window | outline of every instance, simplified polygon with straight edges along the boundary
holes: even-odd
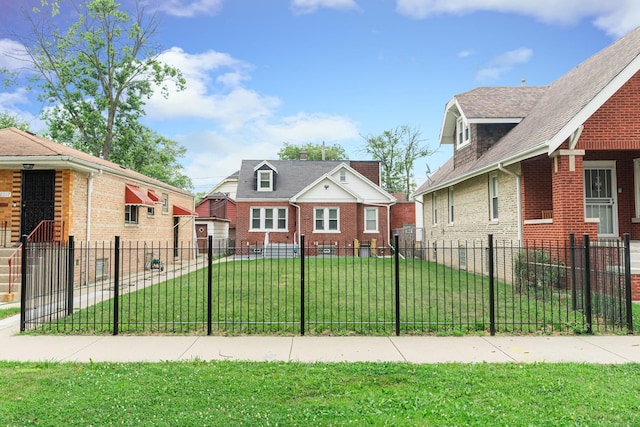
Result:
[[[490,220],[498,220],[498,178],[496,173],[489,175],[489,194]]]
[[[108,259],[106,258],[95,259],[95,278],[103,278],[107,276],[107,273]]]
[[[339,232],[339,208],[315,208],[314,213],[314,231],[321,232]]]
[[[138,222],[138,206],[132,205],[126,205],[125,208],[125,224],[137,224]]]
[[[153,207],[147,207],[147,215],[150,216],[154,216],[155,214],[155,208]]]
[[[346,171],[344,170],[340,170],[339,175],[339,179],[342,183],[346,182]]]
[[[438,214],[437,209],[438,211],[437,202],[437,193],[435,192],[433,193],[432,194],[432,225],[437,225],[438,221]]]
[[[365,208],[364,212],[365,216],[365,232],[378,232],[378,208]]]
[[[465,122],[462,116],[458,118],[456,124],[456,142],[458,147],[462,146],[468,143],[470,138],[470,133],[468,124]]]
[[[251,231],[262,230],[278,230],[287,231],[287,208],[277,208],[263,207],[261,208],[251,208]]]
[[[448,192],[448,222],[449,224],[453,224],[454,220],[454,204],[453,191],[453,187],[449,187]]]
[[[257,175],[258,182],[257,189],[259,191],[273,191],[273,171],[269,170],[258,170]]]
[[[162,195],[164,201],[162,205],[162,211],[163,213],[167,213],[168,211],[168,194],[164,193]]]
[[[462,246],[459,246],[459,267],[462,269],[466,269],[467,265],[467,251],[466,247]]]

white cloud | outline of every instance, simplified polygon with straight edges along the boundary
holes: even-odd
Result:
[[[525,63],[529,61],[533,55],[533,51],[528,48],[523,47],[506,52],[497,56],[492,59],[488,67],[481,69],[476,75],[477,80],[481,81],[496,80],[503,74],[513,69],[516,65]]]
[[[22,69],[29,64],[25,61],[27,53],[23,44],[13,40],[4,38],[0,40],[0,68],[5,68],[11,71],[16,71]]]
[[[584,19],[592,19],[595,26],[601,29],[610,35],[618,37],[640,25],[640,11],[637,0],[619,0],[613,1],[591,0],[545,0],[525,1],[503,0],[396,0],[396,9],[398,13],[417,19],[421,19],[442,14],[467,14],[482,11],[492,11],[504,13],[513,13],[532,17],[544,23],[559,25],[573,25]]]
[[[475,52],[471,50],[465,50],[458,52],[457,56],[460,58],[464,58],[473,55]]]
[[[163,0],[156,2],[150,3],[159,10],[169,15],[180,17],[192,17],[202,15],[213,15],[219,11],[222,5],[223,0]]]
[[[291,5],[292,11],[297,14],[308,14],[316,12],[319,8],[324,8],[347,11],[352,10],[360,10],[360,9],[355,0],[292,0]]]

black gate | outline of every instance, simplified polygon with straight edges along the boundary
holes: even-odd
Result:
[[[21,235],[29,235],[38,225],[42,220],[54,220],[55,190],[55,170],[26,170],[22,172],[22,187],[21,192],[22,198],[21,221]]]

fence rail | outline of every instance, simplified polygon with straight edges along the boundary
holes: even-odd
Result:
[[[270,248],[256,242],[239,242],[234,246],[209,240],[206,255],[194,243],[177,246],[119,241],[87,244],[70,239],[66,244],[27,243],[23,247],[22,309],[21,330],[34,329],[44,332],[211,334],[356,334],[367,335],[496,333],[609,332],[632,333],[628,235],[624,242],[600,242],[591,245],[587,235],[578,241],[572,237],[567,243],[532,243],[524,245],[495,241],[490,234],[487,241],[428,242],[421,251],[401,247],[397,239],[392,245],[381,244],[378,251],[360,251],[350,242],[308,246],[302,236],[301,244]]]

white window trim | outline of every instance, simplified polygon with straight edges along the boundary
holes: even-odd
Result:
[[[272,206],[274,207],[267,206],[263,207],[262,206],[258,207],[250,207],[250,225],[249,232],[272,231],[288,231],[288,210],[286,207],[278,206]],[[274,226],[273,228],[265,228],[266,214],[267,209],[273,210],[274,216],[272,217]],[[260,212],[260,228],[253,228],[254,219],[253,215],[254,209],[258,209]],[[278,228],[279,219],[281,219],[278,215],[279,210],[284,210],[285,228]]]
[[[273,191],[273,171],[271,170],[258,170],[257,173],[257,185],[256,187],[257,191],[265,192],[269,192]],[[269,186],[270,187],[266,188],[261,187],[262,178],[261,180],[261,178],[263,174],[269,175],[268,176]]]
[[[432,211],[432,226],[437,226],[438,224],[438,207],[437,192],[433,192],[435,193],[432,193],[432,207],[431,205]]]
[[[459,116],[456,121],[456,128],[455,133],[456,131],[455,137],[456,147],[459,148],[463,147],[469,144],[470,140],[470,132],[469,125],[466,121],[463,116]],[[461,129],[462,133],[462,138],[458,137]],[[462,139],[462,141],[459,140]]]
[[[326,207],[318,206],[313,208],[313,218],[314,216],[313,225],[313,233],[333,233],[337,234],[341,232],[340,229],[340,207]],[[329,227],[329,213],[331,210],[335,210],[337,214],[337,230],[330,230]],[[324,212],[324,217],[323,219],[324,229],[316,229],[317,211],[322,209]]]
[[[135,225],[139,224],[139,206],[135,205],[125,205],[125,224],[128,225]],[[133,212],[135,212],[135,221],[131,221],[132,213]],[[129,214],[128,215],[129,219],[127,219],[127,209],[129,210]]]
[[[498,221],[499,217],[499,191],[498,187],[499,187],[498,177],[497,173],[493,173],[489,175],[489,221]],[[494,198],[497,202],[498,212],[494,212],[494,204],[493,202]],[[493,183],[495,179],[495,189]]]
[[[379,233],[379,218],[378,214],[379,212],[378,208],[372,207],[368,207],[364,209],[364,233]],[[375,230],[368,230],[367,227],[367,212],[374,212],[375,214]]]
[[[449,225],[453,225],[454,221],[454,189],[453,187],[449,187],[448,192],[448,223]]]

